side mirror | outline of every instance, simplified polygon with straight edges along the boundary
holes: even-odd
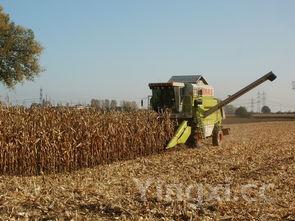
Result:
[[[194,106],[197,106],[202,105],[202,100],[198,99],[199,100],[194,100]]]

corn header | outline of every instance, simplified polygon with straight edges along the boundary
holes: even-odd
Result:
[[[201,75],[181,76],[173,76],[168,82],[162,83],[150,83],[149,86],[152,91],[151,106],[155,111],[162,111],[168,108],[172,113],[172,117],[178,123],[178,127],[174,136],[167,145],[167,148],[172,148],[179,144],[187,144],[190,146],[194,147],[198,146],[201,140],[210,137],[214,146],[219,146],[224,136],[229,134],[229,129],[222,126],[222,120],[226,117],[222,108],[259,85],[268,80],[272,81],[276,79],[276,75],[270,71],[269,73],[260,78],[229,97],[222,101],[214,97],[214,88],[208,84],[206,80]]]

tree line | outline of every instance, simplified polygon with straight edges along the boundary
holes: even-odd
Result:
[[[228,105],[226,105],[224,109],[226,114],[234,114],[239,117],[250,117],[252,113],[253,112],[248,111],[247,108],[242,106],[237,108],[237,107],[234,106],[230,104]],[[267,106],[263,106],[261,109],[261,113],[266,114],[267,114],[271,113],[271,109]]]
[[[45,100],[44,100],[40,103],[33,103],[31,104],[31,108],[42,107],[65,107],[84,108],[93,108],[99,111],[127,111],[127,112],[131,111],[135,111],[139,109],[137,103],[134,101],[124,101],[120,102],[120,105],[116,100],[102,99],[91,99],[90,104],[80,104],[70,105],[70,103],[64,103],[66,104],[58,103],[55,105],[50,102],[51,101]]]
[[[102,99],[92,99],[90,103],[90,106],[99,110],[106,111],[116,110],[119,111],[134,111],[138,109],[137,103],[134,101],[122,101],[119,106],[118,103],[116,100]]]

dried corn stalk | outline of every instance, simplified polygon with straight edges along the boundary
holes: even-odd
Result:
[[[162,151],[167,142],[172,135],[174,127],[172,122],[166,113],[161,116],[153,112],[141,111],[130,113],[117,112],[101,113],[91,109],[78,110],[73,108],[34,108],[30,109],[10,107],[10,108],[0,108],[0,174],[9,175],[34,175],[42,173],[53,173],[76,170],[81,168],[88,167],[120,160],[130,159]]]

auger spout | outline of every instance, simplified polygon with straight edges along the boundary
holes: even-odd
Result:
[[[222,101],[204,113],[204,117],[206,117],[210,115],[228,104],[245,94],[256,87],[268,80],[272,81],[276,79],[277,76],[272,72],[269,72],[269,73],[260,78],[242,89],[234,94],[230,96],[226,99]]]

